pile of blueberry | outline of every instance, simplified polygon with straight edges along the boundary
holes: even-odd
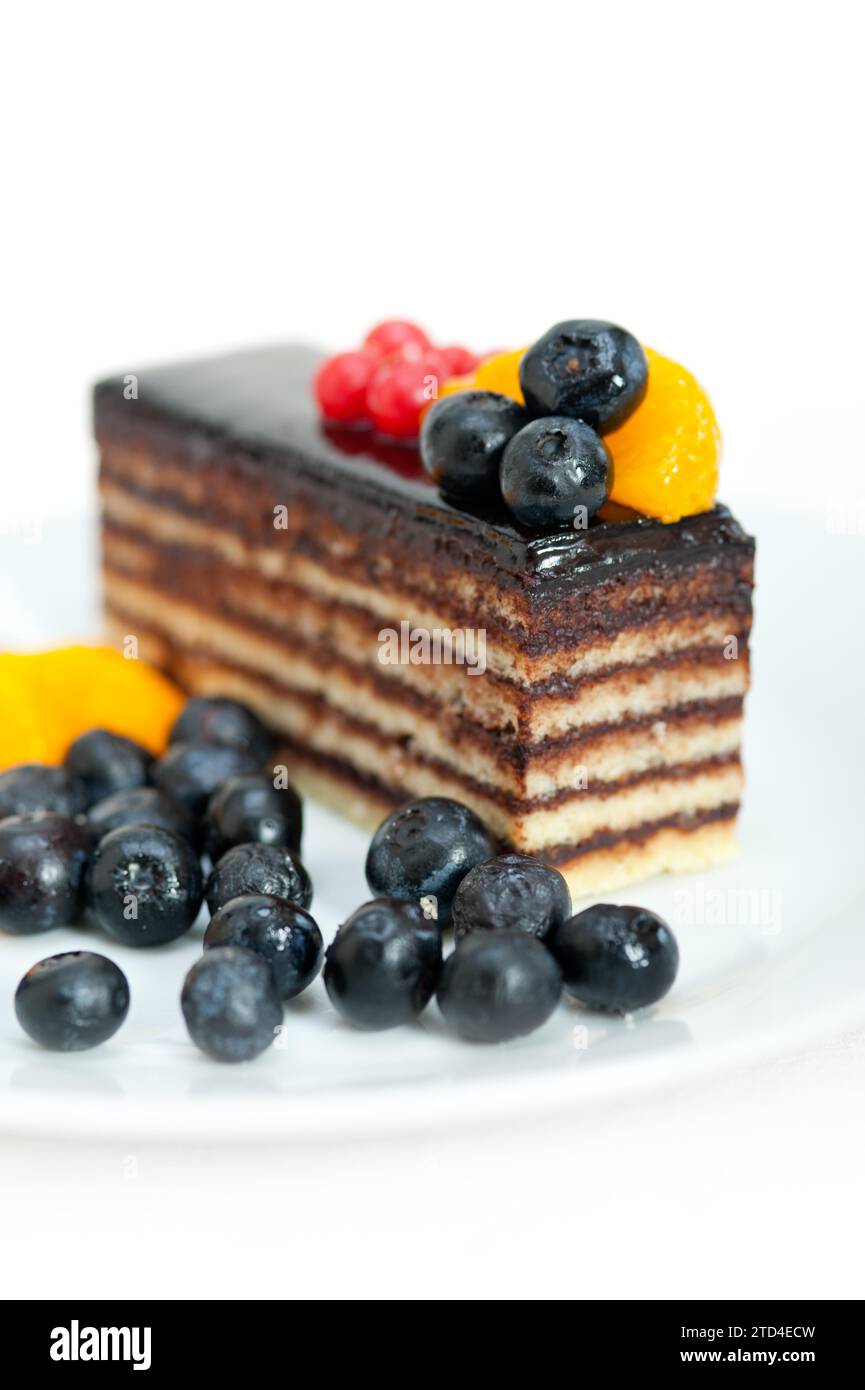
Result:
[[[29,764],[0,774],[0,928],[25,935],[85,919],[128,947],[159,946],[189,931],[205,901],[210,913],[202,954],[182,983],[181,1007],[191,1038],[206,1054],[223,1061],[249,1060],[270,1045],[283,1022],[283,1003],[304,991],[322,969],[329,999],[347,1022],[364,1029],[389,1028],[416,1018],[435,994],[444,1019],[465,1039],[496,1042],[527,1034],[551,1016],[563,989],[587,1006],[624,1013],[655,1002],[671,988],[679,961],[675,939],[663,921],[642,909],[599,905],[573,916],[567,886],[559,872],[526,855],[500,854],[487,829],[470,809],[448,798],[424,798],[396,811],[375,831],[365,869],[373,899],[348,917],[325,954],[319,927],[310,912],[313,888],[300,857],[303,812],[300,797],[271,766],[272,737],[253,713],[230,699],[190,699],[172,731],[168,752],[158,760],[127,738],[95,729],[74,740],[62,769]],[[18,1020],[34,1040],[61,1051],[92,1047],[114,1034],[128,1013],[130,993],[123,971],[102,955],[82,949],[41,960],[20,980],[15,999]],[[451,927],[456,948],[444,957],[444,933]]]
[[[446,496],[463,503],[501,497],[516,520],[531,531],[550,531],[573,527],[578,520],[590,521],[609,496],[613,483],[612,458],[601,436],[620,427],[641,402],[647,389],[648,365],[644,351],[634,336],[612,323],[594,320],[573,320],[556,324],[522,356],[519,375],[525,406],[496,392],[469,390],[443,397],[425,415],[419,444],[424,465]]]

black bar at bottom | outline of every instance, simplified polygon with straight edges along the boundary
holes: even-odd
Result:
[[[322,1337],[314,1316],[280,1301],[176,1301],[70,1302],[8,1302],[0,1307],[4,1347],[15,1349],[16,1366],[57,1377],[129,1374],[160,1376],[188,1368],[198,1374],[269,1376],[282,1364],[289,1375],[298,1355],[311,1360],[319,1347],[323,1353],[322,1371],[332,1377],[335,1359],[367,1375],[396,1370],[394,1332],[398,1326],[401,1340],[418,1337],[425,1362],[429,1356],[446,1376],[445,1347],[458,1332],[446,1318],[432,1325],[428,1308],[423,1315],[425,1327],[416,1331],[408,1309],[403,1324],[378,1324],[373,1313],[362,1336]],[[680,1371],[808,1368],[828,1371],[855,1368],[862,1341],[860,1302],[788,1301],[672,1301],[576,1302],[565,1323],[552,1324],[545,1343],[535,1342],[539,1374],[548,1357],[565,1358],[587,1378],[602,1366],[604,1377],[630,1371]],[[513,1354],[516,1329],[511,1320],[496,1327],[496,1315],[487,1307],[473,1311],[476,1327],[461,1359],[483,1369],[485,1380],[501,1356],[507,1362]],[[518,1339],[526,1355],[533,1332],[527,1327]]]

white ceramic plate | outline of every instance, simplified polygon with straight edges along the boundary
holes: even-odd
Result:
[[[850,596],[861,591],[861,539],[828,534],[796,518],[753,515],[743,517],[759,534],[755,682],[748,709],[746,806],[741,819],[742,856],[736,863],[703,876],[654,881],[624,894],[666,916],[678,933],[683,966],[674,991],[659,1007],[630,1021],[611,1021],[564,1004],[544,1028],[526,1040],[493,1049],[466,1045],[446,1035],[434,1003],[416,1026],[370,1035],[350,1030],[330,1008],[320,980],[288,1009],[280,1043],[252,1064],[231,1069],[208,1061],[187,1040],[177,1001],[183,974],[200,951],[201,928],[186,939],[150,953],[124,949],[82,929],[29,938],[0,937],[0,1131],[20,1133],[173,1139],[346,1135],[474,1123],[570,1108],[594,1100],[705,1077],[865,1020],[865,956],[861,688],[863,646],[858,614],[850,611]],[[78,520],[35,536],[5,537],[0,588],[3,646],[39,646],[97,633],[92,528]],[[93,1052],[70,1056],[41,1051],[20,1032],[11,999],[21,973],[43,955],[84,945],[107,952],[128,974],[133,997],[129,1020],[113,1040]],[[310,806],[304,856],[316,887],[314,912],[328,938],[347,913],[368,897],[362,870],[367,838],[318,807]]]

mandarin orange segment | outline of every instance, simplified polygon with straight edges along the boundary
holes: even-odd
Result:
[[[60,763],[73,739],[90,728],[102,727],[139,741],[155,754],[164,752],[170,729],[184,702],[184,696],[171,681],[141,660],[127,659],[111,648],[78,646],[38,653],[0,653],[0,769],[25,761]]]
[[[481,362],[474,373],[474,384],[477,389],[495,392],[508,396],[524,405],[524,399],[519,380],[519,364],[526,350],[525,347],[515,351],[498,354]]]
[[[463,391],[476,388],[475,372],[469,374],[453,377],[448,379],[440,385],[438,392],[438,399]]]
[[[649,367],[648,387],[644,400],[624,425],[604,437],[615,463],[611,501],[669,523],[711,508],[714,501],[718,478],[721,438],[711,403],[693,375],[677,363],[647,348]]]
[[[495,392],[508,396],[523,405],[524,400],[519,381],[519,363],[526,349],[522,348],[511,352],[499,353],[482,361],[472,373],[448,379],[440,388],[438,394],[438,399],[462,391],[474,389]]]

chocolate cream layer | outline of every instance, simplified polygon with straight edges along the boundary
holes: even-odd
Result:
[[[201,607],[186,605],[110,571],[105,578],[110,607],[126,632],[160,631],[175,651],[222,668],[224,681],[244,679],[247,696],[270,710],[278,725],[288,734],[332,708],[367,726],[371,735],[396,739],[405,751],[470,772],[476,782],[526,797],[543,796],[573,785],[572,772],[584,768],[591,779],[608,781],[655,766],[730,753],[737,747],[742,697],[747,680],[747,661],[728,662],[715,651],[682,652],[675,659],[595,676],[570,697],[522,694],[525,735],[518,728],[487,728],[470,717],[471,696],[487,679],[463,674],[462,704],[450,703],[432,681],[426,690],[398,684],[372,665],[367,669],[343,661],[335,648],[314,646],[209,614]],[[547,729],[540,738],[531,735],[538,725]]]
[[[129,621],[161,626],[177,647],[244,665],[266,679],[324,699],[402,738],[415,737],[441,759],[445,744],[473,742],[476,758],[503,767],[509,778],[532,775],[535,764],[547,778],[552,756],[567,751],[559,744],[587,739],[595,729],[668,717],[683,707],[698,707],[706,720],[729,722],[730,700],[741,699],[747,684],[747,629],[736,613],[693,613],[678,626],[666,618],[662,623],[621,633],[617,640],[619,661],[604,651],[604,644],[584,645],[576,673],[550,676],[546,659],[537,683],[525,684],[534,662],[529,659],[519,682],[488,670],[485,676],[471,675],[464,666],[381,665],[377,625],[383,614],[364,614],[356,604],[343,607],[328,595],[325,602],[293,585],[288,593],[273,584],[260,590],[254,577],[251,603],[246,586],[248,573],[238,564],[197,551],[198,565],[190,565],[190,549],[166,552],[153,537],[132,537],[112,522],[111,502],[104,541],[110,601]],[[727,660],[731,628],[736,632],[737,660]],[[290,642],[291,661],[274,659]],[[479,774],[480,780],[502,782],[488,770]],[[495,656],[496,647],[488,639],[487,659]],[[602,647],[598,660],[589,659],[596,646]]]
[[[753,547],[723,507],[671,527],[650,521],[648,527],[663,532],[664,548],[650,547],[646,521],[601,524],[586,531],[616,531],[619,547],[614,557],[595,541],[561,540],[585,553],[564,583],[558,570],[526,568],[522,586],[514,588],[511,572],[490,562],[473,564],[471,556],[445,542],[430,553],[421,505],[413,527],[402,521],[387,539],[371,543],[362,508],[352,521],[334,518],[330,494],[293,496],[293,473],[281,481],[268,474],[230,483],[216,462],[190,493],[182,458],[171,462],[149,458],[145,449],[127,450],[103,443],[103,497],[115,522],[138,530],[142,522],[166,544],[215,551],[228,563],[248,564],[267,578],[301,583],[341,600],[349,587],[372,612],[381,604],[419,613],[431,608],[452,626],[477,626],[481,614],[487,631],[527,658],[561,651],[564,634],[572,645],[606,636],[710,603],[749,613]],[[672,549],[667,531],[679,532],[681,545]]]

